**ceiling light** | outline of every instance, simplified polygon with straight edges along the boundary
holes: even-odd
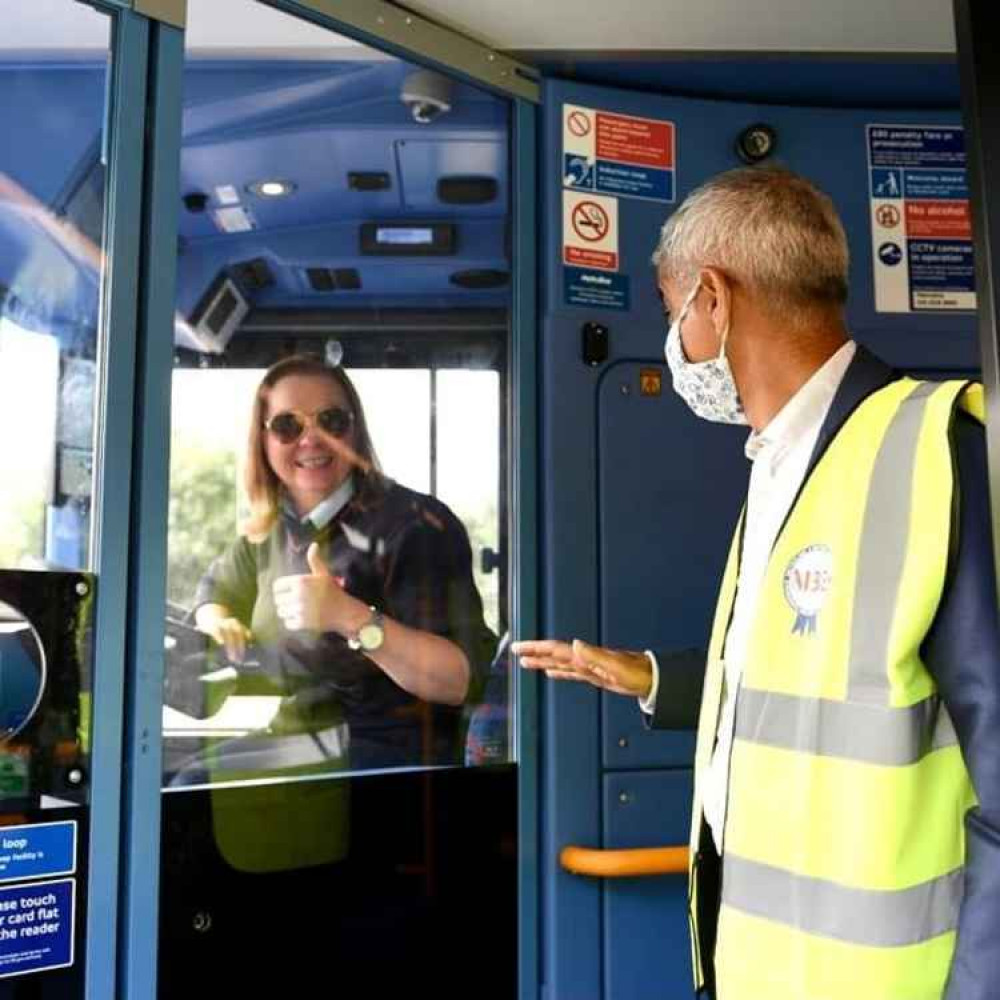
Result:
[[[286,196],[295,190],[295,184],[289,181],[277,180],[264,180],[248,185],[248,190],[252,193],[261,197],[274,198]]]

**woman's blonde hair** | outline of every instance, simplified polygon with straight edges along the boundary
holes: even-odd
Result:
[[[340,367],[331,367],[317,356],[300,354],[285,358],[268,369],[255,393],[249,430],[247,459],[244,472],[244,482],[251,513],[241,530],[250,541],[258,543],[264,540],[277,521],[279,511],[281,483],[268,462],[264,442],[269,391],[283,379],[290,376],[305,376],[327,378],[343,390],[353,417],[355,500],[362,508],[376,503],[385,493],[388,483],[383,473],[372,443],[359,394],[347,374]]]

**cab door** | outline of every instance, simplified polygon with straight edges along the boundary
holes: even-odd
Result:
[[[674,650],[707,647],[716,590],[750,471],[743,450],[747,431],[699,422],[672,392],[662,350],[667,332],[650,261],[662,222],[702,180],[741,163],[739,143],[754,153],[765,140],[778,145],[772,159],[810,178],[832,196],[849,235],[853,271],[847,321],[854,337],[894,365],[930,376],[976,373],[978,358],[973,319],[972,247],[958,111],[813,108],[684,98],[547,80],[544,95],[545,292],[543,329],[542,458],[547,474],[543,489],[544,633],[629,649]],[[546,743],[542,781],[550,811],[543,848],[546,886],[544,977],[552,997],[604,997],[618,1000],[687,995],[691,980],[685,871],[606,880],[561,866],[566,846],[611,850],[688,844],[694,733],[646,731],[635,703],[576,685],[548,685],[543,692]],[[926,223],[930,204],[965,222],[946,232]]]
[[[4,136],[0,157],[0,701],[0,995],[12,997],[68,998],[115,995],[123,783],[124,707],[128,685],[130,510],[134,500],[132,411],[135,402],[143,173],[145,163],[146,83],[153,42],[149,21],[118,3],[83,4],[65,0],[40,8],[24,3],[4,7],[0,67],[0,119]]]
[[[523,893],[518,864],[533,855],[534,802],[522,808],[532,768],[532,692],[513,672],[505,646],[512,630],[533,630],[532,593],[516,583],[533,575],[531,490],[515,492],[514,477],[530,476],[532,344],[530,228],[532,114],[514,88],[445,63],[440,37],[422,53],[402,53],[397,32],[390,53],[334,31],[340,25],[302,4],[287,5],[314,23],[249,2],[229,7],[291,44],[282,57],[225,57],[230,22],[215,16],[215,2],[189,3],[184,62],[173,64],[182,105],[173,142],[174,198],[163,203],[176,279],[169,340],[149,351],[145,373],[157,407],[149,430],[145,605],[149,635],[162,631],[163,691],[136,703],[137,723],[159,732],[161,779],[147,806],[159,816],[158,906],[133,927],[133,988],[167,998],[234,989],[252,993],[288,975],[293,954],[296,976],[354,993],[417,990],[440,996],[512,996],[533,977],[534,888]],[[348,642],[354,635],[293,625],[275,614],[273,580],[316,573],[308,552],[313,540],[335,585],[407,632],[406,642],[448,641],[466,658],[470,682],[461,698],[425,696]],[[326,409],[291,400],[280,413],[300,422],[288,437],[279,437],[261,380],[273,365],[307,358],[323,372],[346,373],[351,389],[338,389],[350,436],[332,429]],[[320,522],[300,506],[297,485],[350,452],[352,495]],[[253,461],[273,479],[272,528],[251,532]],[[224,606],[247,640],[237,654],[206,629],[198,612],[206,605]],[[381,470],[379,489],[368,493],[372,470]]]

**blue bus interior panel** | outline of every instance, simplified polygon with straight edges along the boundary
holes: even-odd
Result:
[[[598,392],[598,523],[600,571],[600,614],[602,642],[616,648],[663,650],[703,648],[710,629],[712,611],[731,536],[745,494],[748,464],[744,455],[745,429],[713,425],[696,418],[672,390],[667,366],[621,361],[606,368]],[[693,732],[648,732],[633,701],[615,696],[603,696],[603,764],[605,768],[690,766],[694,751]],[[650,384],[649,374],[655,372],[660,381]]]
[[[105,102],[106,61],[59,63],[4,60],[0,69],[4,98],[0,111],[3,133],[7,138],[31,135],[31,142],[5,142],[4,172],[43,203],[48,204],[56,200],[78,162],[87,154],[96,138],[92,126]]]
[[[688,940],[687,881],[685,873],[639,878],[609,879],[604,890],[605,962],[603,973],[604,997],[610,1000],[622,998],[688,996],[691,989],[684,990],[691,980],[691,958]],[[603,778],[604,844],[611,849],[628,849],[664,843],[682,845],[688,841],[693,784],[691,770],[664,772],[610,773]],[[652,987],[664,974],[655,967],[668,970],[672,992]]]
[[[666,330],[650,260],[662,223],[676,204],[709,176],[742,165],[735,148],[737,135],[751,124],[766,123],[777,132],[776,161],[807,176],[831,195],[847,229],[852,261],[848,323],[854,337],[900,368],[938,373],[975,371],[979,363],[972,312],[876,313],[874,297],[867,124],[958,125],[956,111],[811,107],[671,97],[551,80],[544,84],[543,198],[546,207],[541,411],[543,484],[541,529],[543,633],[562,638],[577,637],[623,648],[706,646],[718,579],[746,482],[748,465],[742,452],[747,430],[703,426],[673,397],[662,354]],[[623,928],[637,926],[654,898],[670,911],[677,937],[658,946],[687,949],[681,897],[661,887],[661,881],[625,880],[611,888],[560,871],[558,852],[564,845],[607,846],[609,797],[602,792],[609,777],[680,780],[692,762],[693,736],[644,732],[634,702],[575,685],[548,685],[544,688],[545,736],[542,777],[547,812],[543,848],[547,873],[544,945],[545,977],[553,996],[597,996],[602,970],[612,969]],[[580,185],[563,158],[564,104],[674,125],[673,203],[647,196],[657,191],[646,184],[645,198],[590,190],[613,201],[618,220],[615,244],[593,269],[590,284],[604,290],[583,302],[565,273],[563,204],[567,185]],[[688,789],[666,784],[660,794],[643,797],[645,847],[679,842],[668,818],[686,814]],[[688,994],[688,965],[670,966],[658,960],[643,963],[642,986],[615,979],[614,1000]],[[593,365],[582,360],[581,332],[587,322],[607,326],[607,361]],[[640,395],[643,369],[658,370],[663,380],[659,398]]]

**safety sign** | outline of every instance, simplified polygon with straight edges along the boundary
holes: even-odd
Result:
[[[12,826],[0,829],[0,882],[58,875],[71,874],[75,871],[76,857],[76,821],[59,822]]]
[[[671,202],[675,196],[675,127],[673,122],[615,113],[566,104],[563,108],[563,186],[613,195]]]
[[[0,978],[69,966],[73,964],[73,934],[75,918],[75,882],[71,879],[34,883],[0,888]]]
[[[973,310],[976,306],[970,209],[966,178],[963,128],[955,126],[867,125],[873,259],[876,312],[904,312],[934,310]]]
[[[618,204],[617,199],[569,190],[563,190],[563,263],[572,266],[617,271],[619,263],[618,222]]]

